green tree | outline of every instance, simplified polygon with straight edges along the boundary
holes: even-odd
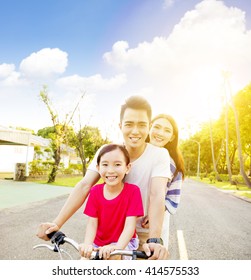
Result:
[[[216,177],[216,178],[219,182],[221,180],[218,172],[216,163],[215,159],[215,155],[214,144],[213,134],[212,121],[210,116],[209,130],[210,132],[210,139],[211,153],[212,157],[213,169],[215,173]]]
[[[248,85],[243,89],[238,92],[233,98],[233,102],[235,106],[238,113],[239,119],[239,124],[240,134],[242,145],[242,150],[244,153],[244,159],[246,154],[246,166],[245,163],[245,158],[244,161],[244,166],[245,164],[247,170],[249,170],[249,174],[251,177],[251,136],[250,138],[251,132],[251,125],[250,127],[251,119],[251,83]]]
[[[228,149],[229,166],[232,174],[235,175],[241,173],[243,178],[245,176],[247,171],[251,174],[251,127],[251,83],[234,96],[232,103],[230,103],[231,99],[229,94],[227,100],[219,118],[211,123],[210,122],[202,124],[200,129],[197,133],[186,140],[181,142],[181,148],[185,161],[187,171],[195,175],[196,169],[196,158],[197,154],[196,145],[191,143],[191,141],[195,140],[201,143],[201,172],[207,173],[215,171],[212,154],[214,151],[215,163],[219,174],[227,174],[227,158],[226,154]],[[228,145],[226,145],[226,124],[227,122],[228,138]],[[209,146],[213,144],[214,148],[210,151]],[[245,182],[248,186],[248,181],[244,179]],[[243,163],[241,163],[241,156],[243,159]]]
[[[237,106],[236,106],[230,90],[231,103],[233,112],[234,113],[236,129],[236,133],[238,146],[238,154],[240,166],[240,173],[242,176],[246,184],[250,189],[251,187],[251,182],[248,178],[247,173],[246,175],[244,164],[242,150],[242,146],[241,135],[240,131],[239,118]],[[249,112],[243,116],[244,120],[246,117],[246,120],[249,116]],[[250,102],[249,100],[249,103],[251,106]],[[250,111],[250,107],[249,110],[247,111]],[[244,92],[246,93],[245,90]],[[247,108],[249,107],[248,105]]]
[[[103,139],[99,129],[96,127],[88,126],[86,125],[85,127],[81,129],[76,133],[72,134],[70,139],[69,144],[76,149],[78,154],[81,159],[82,165],[82,170],[83,176],[85,175],[87,167],[87,162],[89,162],[94,156],[97,150],[103,145],[110,142],[107,138]]]
[[[43,86],[43,88],[40,92],[40,97],[46,106],[50,114],[53,125],[52,133],[50,135],[51,143],[51,147],[53,155],[53,159],[54,161],[52,165],[52,169],[49,175],[48,182],[48,183],[55,182],[55,179],[58,171],[61,158],[61,148],[63,143],[67,144],[67,134],[69,134],[69,125],[72,120],[73,117],[77,107],[79,106],[79,104],[80,100],[71,114],[66,114],[64,121],[60,121],[57,113],[54,108],[53,110],[53,105],[48,95],[48,90],[47,86]],[[83,98],[84,94],[81,96],[81,100]]]
[[[188,139],[186,140],[181,141],[180,146],[181,151],[183,156],[185,165],[186,173],[188,176],[193,175],[195,175],[197,171],[197,167],[198,151],[197,145]]]

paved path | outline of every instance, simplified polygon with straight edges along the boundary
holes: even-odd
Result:
[[[54,254],[45,250],[37,250],[33,251],[32,247],[36,244],[43,242],[36,237],[37,228],[40,223],[48,220],[50,221],[56,216],[63,205],[72,189],[71,187],[66,187],[43,184],[38,184],[30,182],[19,182],[11,180],[0,180],[0,249],[0,260],[5,259],[48,259],[53,258],[58,259],[57,254]],[[64,228],[71,233],[71,229],[74,229],[73,224],[84,222],[83,215],[80,210],[78,215],[74,215],[71,222]],[[81,228],[83,233],[84,226],[82,224]]]
[[[188,259],[193,260],[251,260],[251,245],[250,241],[251,235],[251,205],[250,200],[244,200],[237,197],[228,192],[224,192],[212,186],[188,179],[186,179],[182,187],[181,203],[176,214],[171,216],[170,227],[170,251],[172,259],[179,259],[180,255],[187,255]],[[183,241],[185,242],[185,248],[184,250]],[[179,237],[181,232],[183,238]]]
[[[0,209],[9,208],[11,207],[25,205],[32,202],[35,202],[44,200],[57,197],[63,195],[71,193],[72,188],[44,184],[40,184],[29,182],[19,182],[11,180],[0,180]]]
[[[180,243],[178,232],[182,232],[184,238],[187,255],[189,260],[251,260],[251,245],[250,241],[251,233],[251,203],[235,197],[231,194],[220,191],[213,187],[187,179],[184,183],[182,190],[182,196],[181,203],[176,215],[172,215],[170,223],[170,260],[176,260],[181,258]],[[57,215],[67,199],[67,194],[56,197],[52,197],[47,199],[37,194],[36,199],[40,199],[40,201],[32,202],[17,206],[4,209],[0,209],[0,260],[26,260],[59,259],[58,255],[44,249],[31,250],[33,246],[39,243],[45,243],[36,237],[37,227],[41,222],[52,221]],[[62,231],[72,238],[79,242],[83,241],[86,223],[86,217],[83,213],[83,206],[79,209],[63,227]],[[13,186],[19,186],[23,191],[43,193],[40,188],[46,187],[46,185],[38,185],[30,183],[22,183],[12,182]],[[74,252],[68,244],[66,250],[70,252]],[[6,188],[8,182],[0,182],[0,189],[4,183]],[[72,258],[76,259],[79,257],[76,253]],[[49,192],[55,187],[49,186]],[[56,187],[55,190],[59,188],[63,190],[65,187]],[[28,188],[33,185],[34,189]],[[2,199],[1,192],[0,197],[2,203]],[[18,193],[14,196],[19,197]]]

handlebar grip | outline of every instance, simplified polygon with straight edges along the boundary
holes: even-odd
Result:
[[[47,235],[48,237],[49,239],[50,237],[51,243],[55,243],[59,245],[63,244],[65,243],[64,239],[66,236],[63,232],[59,231],[55,231]]]
[[[145,252],[141,251],[134,250],[133,252],[134,256],[135,254],[137,258],[143,259],[147,259],[150,257],[148,256],[147,256]]]
[[[104,258],[100,259],[99,256],[99,252],[98,250],[95,254],[95,256],[91,259],[94,260],[102,260]]]
[[[51,239],[52,239],[52,238],[55,234],[57,231],[53,231],[55,232],[52,232],[48,234],[47,235],[48,238]]]

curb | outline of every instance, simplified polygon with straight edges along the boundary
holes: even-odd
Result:
[[[230,194],[233,196],[237,198],[245,201],[249,203],[251,203],[251,199],[241,196],[234,194]]]
[[[219,191],[223,192],[224,193],[228,193],[226,194],[232,195],[232,196],[245,201],[249,203],[251,203],[251,199],[249,198],[244,197],[233,193],[232,192],[228,192],[219,188],[218,188],[215,186],[207,183],[201,182],[202,183],[210,187],[212,187]],[[194,180],[197,182],[199,181]],[[192,180],[191,178],[190,180]]]

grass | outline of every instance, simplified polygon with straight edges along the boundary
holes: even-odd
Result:
[[[14,177],[14,173],[12,172],[0,172],[0,179],[7,179],[5,178],[9,179],[12,179]]]
[[[62,186],[69,187],[73,187],[84,177],[82,176],[70,176],[68,177],[56,177],[56,179],[54,183],[50,183],[50,185]],[[47,184],[47,180],[32,180],[32,182],[37,183],[43,184]],[[101,178],[97,183],[101,183],[102,182]],[[30,179],[29,181],[31,181]]]
[[[54,183],[49,183],[52,185],[63,186],[70,187],[74,187],[78,181],[79,182],[83,177],[81,176],[68,176],[70,177],[66,177],[60,178],[62,177],[56,177],[56,179]],[[32,180],[34,183],[47,184],[47,180]]]
[[[244,192],[242,195],[246,197],[251,199],[251,193]]]
[[[209,178],[203,178],[203,180],[199,179],[196,177],[190,177],[193,179],[197,181],[211,185],[223,190],[227,190],[231,191],[235,194],[239,196],[243,196],[247,198],[251,198],[251,189],[250,189],[244,184],[232,185],[228,182],[217,182],[219,181],[210,182]]]
[[[243,196],[247,198],[251,198],[251,189],[250,189],[245,185],[244,184],[232,185],[228,182],[220,182],[216,181],[214,182],[210,182],[209,178],[203,178],[203,180],[199,179],[196,177],[190,177],[190,178],[200,182],[208,184],[216,187],[220,189],[225,190],[233,191],[236,195],[241,196]],[[64,186],[69,187],[74,187],[78,181],[79,182],[83,177],[81,176],[70,176],[68,177],[56,177],[56,182],[50,184],[53,185]],[[34,180],[33,182],[37,183],[46,184],[48,180]],[[100,181],[97,183],[101,183],[101,179]]]

